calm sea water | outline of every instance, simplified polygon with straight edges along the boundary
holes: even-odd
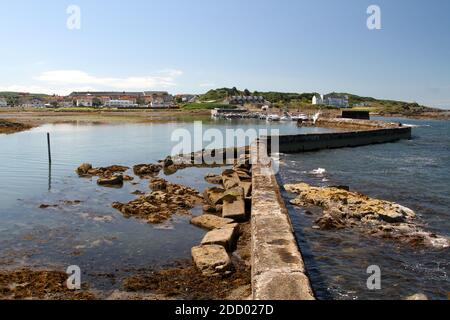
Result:
[[[426,229],[445,236],[450,236],[450,121],[424,121],[405,119],[388,119],[419,126],[413,129],[413,140],[354,148],[328,150],[292,155],[284,155],[280,178],[285,183],[306,182],[317,186],[336,185],[347,185],[356,190],[378,198],[394,201],[411,208],[419,215],[418,221]],[[323,299],[397,299],[420,292],[434,299],[447,299],[450,291],[449,271],[450,263],[450,249],[414,248],[406,245],[365,236],[358,232],[349,230],[335,231],[319,231],[311,228],[317,216],[307,216],[301,209],[290,206],[290,210],[294,225],[317,295]],[[382,289],[378,291],[369,291],[366,285],[367,277],[366,270],[369,265],[379,265],[382,272]],[[323,174],[314,174],[312,171],[321,168],[327,171]],[[286,200],[293,196],[289,194],[285,194]]]
[[[151,163],[166,157],[178,141],[171,142],[173,132],[194,132],[194,123],[161,123],[136,125],[47,125],[25,132],[9,135],[0,135],[0,268],[32,267],[63,270],[70,265],[80,265],[86,280],[98,288],[112,288],[120,286],[110,275],[119,277],[140,268],[157,267],[179,259],[190,258],[190,248],[200,242],[206,232],[189,224],[189,217],[174,217],[173,221],[157,227],[132,219],[126,219],[110,205],[115,201],[129,201],[135,198],[131,193],[136,190],[148,191],[148,181],[136,179],[139,185],[126,183],[122,189],[103,188],[96,185],[95,180],[79,178],[74,171],[81,163],[87,162],[97,166],[106,166],[114,164],[131,166],[141,163]],[[269,125],[260,121],[212,121],[203,123],[203,130],[215,128],[225,133],[227,129],[278,129],[281,133],[320,132],[325,130],[310,128],[298,129],[294,123],[283,123]],[[171,181],[195,187],[200,191],[209,186],[203,178],[206,173],[223,171],[218,169],[186,169],[166,178]],[[46,132],[51,132],[53,165],[49,167],[47,158]],[[220,147],[232,145],[232,141],[216,140],[209,146]],[[81,204],[73,206],[62,204],[66,200],[81,200]],[[57,204],[58,208],[39,209],[40,204]],[[198,214],[201,208],[196,208],[192,214]]]

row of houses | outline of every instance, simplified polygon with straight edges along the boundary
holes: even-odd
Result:
[[[75,106],[82,107],[100,107],[123,108],[143,107],[156,108],[170,108],[175,106],[174,97],[165,91],[146,91],[142,92],[74,92],[67,96],[53,96],[37,97],[25,93],[19,94],[15,97],[16,101],[12,103],[16,106],[37,108],[52,107],[71,107]],[[8,107],[8,99],[4,97],[0,97],[0,107]]]
[[[17,99],[16,105],[18,105],[24,107],[42,108],[48,106],[50,106],[49,107],[54,105],[50,104],[51,101],[48,101],[44,99],[36,98],[32,98],[26,99],[21,97]],[[0,107],[8,107],[9,105],[8,101],[5,97],[0,97]]]
[[[131,108],[141,106],[153,108],[170,108],[175,106],[174,100],[172,95],[165,91],[146,91],[142,92],[72,92],[69,96],[76,105],[80,107],[90,107],[94,106],[98,107],[102,106],[120,108]]]
[[[225,100],[225,102],[230,104],[231,105],[242,105],[249,104],[262,105],[270,103],[262,96],[231,96]]]

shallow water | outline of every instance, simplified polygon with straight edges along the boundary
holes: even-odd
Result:
[[[179,141],[171,142],[171,135],[178,129],[193,133],[194,123],[160,123],[156,124],[96,125],[45,125],[30,131],[9,135],[0,135],[0,268],[32,267],[63,270],[70,265],[79,265],[86,280],[96,287],[109,289],[121,286],[114,278],[125,276],[134,270],[142,268],[154,268],[177,260],[190,258],[190,248],[198,244],[206,232],[189,224],[190,217],[174,216],[173,220],[161,226],[153,226],[134,219],[126,219],[110,205],[115,201],[129,201],[135,198],[131,193],[136,190],[148,191],[148,181],[136,179],[139,185],[125,184],[122,189],[103,188],[96,185],[95,179],[79,178],[74,171],[81,163],[88,162],[97,167],[115,164],[130,166],[141,163],[152,163],[165,158]],[[228,129],[279,129],[280,133],[321,132],[328,130],[313,128],[297,128],[295,123],[278,123],[269,125],[260,121],[212,121],[203,123],[203,129],[214,128],[224,132]],[[170,181],[191,186],[201,191],[209,185],[202,178],[209,172],[222,172],[222,168],[192,169],[181,170],[166,179]],[[46,132],[51,132],[51,140],[53,164],[49,168],[47,156]],[[216,141],[212,144],[215,148],[232,145],[231,141]],[[64,205],[64,200],[80,200],[80,205]],[[40,204],[57,204],[57,208],[39,209]],[[193,209],[193,214],[199,214],[200,208]]]
[[[354,148],[347,148],[283,156],[280,177],[284,183],[306,182],[317,186],[336,185],[348,185],[352,189],[373,197],[394,201],[415,210],[419,216],[418,221],[425,229],[444,236],[450,237],[450,121],[428,121],[405,119],[387,119],[414,125],[413,140]],[[290,207],[293,223],[318,297],[324,299],[397,299],[420,292],[434,299],[447,299],[450,291],[450,282],[448,276],[450,264],[450,249],[424,248],[415,248],[390,241],[371,238],[352,230],[334,231],[319,231],[311,228],[318,215],[308,216],[302,209]],[[366,281],[369,276],[366,272],[369,265],[379,265],[382,272],[382,289],[374,291],[367,290]],[[294,195],[284,193],[287,200]]]

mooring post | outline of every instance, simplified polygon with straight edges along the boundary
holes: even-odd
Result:
[[[53,163],[52,162],[51,153],[50,138],[50,133],[47,133],[47,138],[48,150],[48,154],[49,164]]]

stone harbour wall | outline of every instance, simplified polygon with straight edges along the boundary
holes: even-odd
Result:
[[[311,134],[289,135],[285,135],[277,137],[279,140],[279,148],[278,152],[283,153],[296,153],[326,149],[363,146],[373,144],[393,142],[404,139],[411,139],[412,132],[410,127],[394,127],[390,128],[376,129],[328,133]],[[271,137],[266,137],[268,146],[271,146]]]
[[[251,218],[251,229],[252,237],[251,241],[252,261],[252,292],[254,300],[315,300],[314,295],[305,267],[302,256],[299,250],[288,213],[287,209],[282,198],[269,157],[262,152],[258,154],[258,146],[262,150],[267,150],[264,142],[257,142],[252,143],[251,152],[253,162],[252,175],[253,188]]]
[[[357,119],[339,118],[319,118],[316,123],[317,126],[322,127],[332,127],[348,129],[357,129],[361,130],[374,129],[382,129],[397,128],[402,127],[401,123],[397,122],[391,122],[372,120]]]

